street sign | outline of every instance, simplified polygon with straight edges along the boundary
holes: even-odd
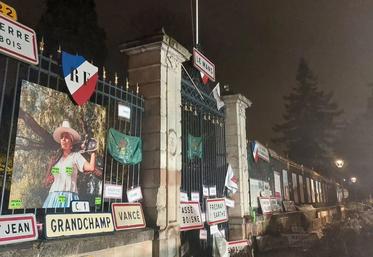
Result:
[[[115,230],[126,230],[140,228],[144,228],[146,225],[144,216],[142,208],[142,205],[139,203],[112,203],[112,215],[113,217]]]
[[[222,223],[228,221],[228,215],[224,198],[217,198],[213,199],[208,199],[206,200],[207,218],[207,222],[210,226],[211,225]]]
[[[14,20],[15,21],[17,21],[17,15],[16,10],[12,7],[0,1],[0,13]]]
[[[193,48],[193,63],[196,68],[203,73],[208,76],[208,77],[211,81],[215,81],[215,65],[206,57],[200,52],[197,49]]]
[[[39,61],[38,56],[37,44],[35,31],[15,21],[0,14],[0,52],[11,57],[18,59],[24,62],[36,65]]]
[[[30,241],[38,239],[38,234],[36,225],[35,214],[22,214],[20,215],[0,215],[0,245]]]
[[[186,231],[191,230],[200,229],[204,227],[201,216],[201,212],[199,204],[199,202],[190,201],[186,201],[184,202],[180,202],[180,214],[181,220],[180,227],[180,231]]]

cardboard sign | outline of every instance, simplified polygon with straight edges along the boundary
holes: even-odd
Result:
[[[215,81],[215,66],[211,61],[195,48],[193,48],[193,63],[196,68],[200,71],[207,75],[208,77],[211,81]]]
[[[203,185],[203,195],[204,197],[208,197],[209,195],[209,188]]]
[[[36,35],[35,31],[13,20],[2,15],[0,15],[0,36],[2,40],[0,40],[0,52],[4,54],[22,61],[28,63],[35,65],[39,63],[38,56],[38,51],[37,46]]]
[[[127,191],[127,196],[128,202],[135,202],[139,201],[143,199],[143,196],[141,191],[141,187],[135,187],[135,188],[128,190]]]
[[[216,186],[213,186],[209,188],[209,196],[216,196],[217,195],[216,190]]]
[[[264,214],[268,214],[272,213],[271,204],[270,199],[268,198],[264,198],[260,197],[259,199],[261,210],[262,208],[262,213]]]
[[[227,207],[234,208],[235,204],[235,201],[231,199],[227,198],[225,198],[225,202]]]
[[[271,208],[272,212],[282,212],[282,207],[281,200],[276,198],[271,197],[270,200]]]
[[[34,214],[23,214],[19,215],[0,215],[0,245],[16,243],[36,240],[38,237],[36,222]]]
[[[126,230],[138,228],[143,228],[146,226],[143,212],[142,207],[140,203],[112,203],[112,212],[114,223],[115,230]]]
[[[103,197],[107,199],[122,199],[123,191],[123,187],[122,185],[108,184],[104,184],[104,190]]]
[[[200,240],[207,240],[207,230],[203,229],[201,229],[199,235]]]
[[[231,241],[227,242],[228,252],[231,254],[238,253],[243,250],[249,245],[249,241],[247,240],[238,240],[234,241]]]
[[[257,141],[254,141],[254,145],[253,154],[254,160],[257,161],[259,157],[260,158],[268,162],[270,161],[269,156],[269,154],[268,149],[261,144]]]
[[[113,232],[114,230],[113,222],[112,217],[110,213],[86,213],[82,214],[47,214],[45,218],[45,230],[47,238],[53,238],[58,237],[100,233],[109,232]]]
[[[124,104],[120,103],[118,105],[118,117],[121,118],[128,120],[130,120],[131,114],[131,108],[128,106]]]
[[[224,198],[218,198],[214,199],[207,199],[206,203],[207,215],[207,223],[210,225],[222,223],[228,221],[228,216]]]
[[[211,235],[215,234],[220,233],[219,228],[218,230],[218,225],[213,225],[211,226],[210,227],[210,233]]]
[[[185,202],[189,201],[189,199],[187,193],[183,192],[180,192],[180,201]]]
[[[181,217],[180,228],[181,231],[185,231],[197,229],[200,229],[204,227],[203,222],[201,217],[201,213],[200,209],[199,202],[187,201],[180,203],[180,213]]]
[[[72,201],[71,204],[71,208],[73,213],[82,212],[90,212],[90,210],[89,201]]]
[[[199,202],[200,198],[199,196],[199,192],[191,192],[191,200],[197,202]]]
[[[296,211],[296,207],[295,206],[294,201],[283,201],[284,210],[287,212]]]

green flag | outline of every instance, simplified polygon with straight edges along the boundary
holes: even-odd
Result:
[[[202,158],[203,152],[203,138],[201,137],[195,137],[189,134],[188,135],[188,159],[192,160],[195,157]]]
[[[131,136],[126,135],[112,128],[110,128],[108,132],[107,143],[107,147],[108,151],[114,159],[122,164],[133,164],[131,165],[137,164],[142,161],[142,143],[141,138],[137,137]]]

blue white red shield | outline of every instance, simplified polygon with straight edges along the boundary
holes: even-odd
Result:
[[[72,55],[68,53],[63,51],[62,54],[62,66],[64,78],[69,91],[71,95],[74,100],[78,105],[82,105],[88,101],[92,95],[95,90],[98,77],[98,68],[87,61],[82,56],[76,55]]]

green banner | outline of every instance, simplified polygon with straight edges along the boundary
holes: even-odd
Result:
[[[196,157],[201,159],[203,155],[203,137],[195,137],[189,134],[188,135],[188,159],[193,160],[195,156]]]
[[[107,143],[107,147],[108,151],[114,159],[122,164],[132,164],[132,165],[140,163],[142,160],[142,143],[141,138],[137,137],[131,136],[126,135],[112,128],[110,128],[108,132]]]

